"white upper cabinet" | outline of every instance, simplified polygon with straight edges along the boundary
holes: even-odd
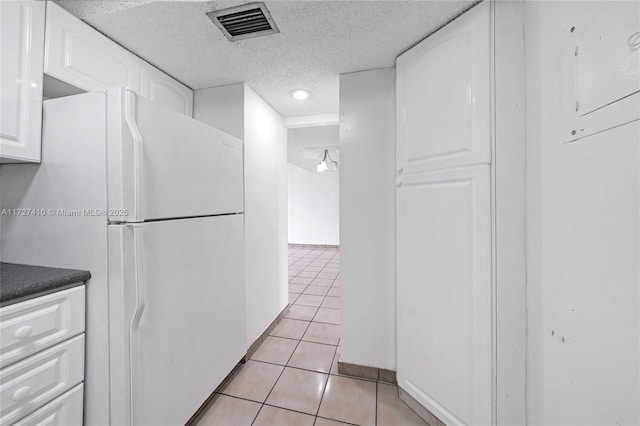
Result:
[[[492,265],[493,261],[491,151],[492,141],[491,2],[484,1],[397,59],[397,189],[396,193],[397,315],[397,363],[398,385],[447,425],[494,425],[494,307]]]
[[[165,106],[173,109],[190,117],[192,116],[193,98],[193,91],[179,82],[165,74],[146,62],[141,62],[140,77],[139,94]]]
[[[462,165],[485,164],[490,163],[490,71],[490,50],[489,3],[484,2],[448,25],[445,30],[436,33],[401,56],[397,60],[397,161],[405,174]]]
[[[48,2],[46,25],[45,73],[55,78],[87,91],[94,91],[116,86],[123,86],[138,92],[139,82],[140,59],[117,44],[64,10],[53,2]]]
[[[0,118],[0,162],[40,162],[42,107],[42,82],[45,12],[45,2],[35,1],[1,1],[0,6],[0,41],[2,56],[1,65]]]
[[[44,73],[50,76],[86,91],[96,91],[118,86],[125,87],[156,102],[188,116],[192,116],[193,91],[138,57],[52,2],[47,2],[46,35]]]

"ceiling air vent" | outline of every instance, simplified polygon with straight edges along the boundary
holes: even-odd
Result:
[[[263,2],[255,2],[239,6],[210,12],[206,14],[230,41],[235,41],[277,33],[279,30]]]

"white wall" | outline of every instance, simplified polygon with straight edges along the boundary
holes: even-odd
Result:
[[[342,312],[341,361],[351,363],[395,370],[396,366],[395,335],[395,99],[395,69],[379,69],[340,76],[340,233],[341,255]]]
[[[287,183],[287,133],[280,115],[276,112],[250,88],[243,84],[198,90],[194,91],[194,117],[239,137],[244,139],[245,195],[245,274],[247,309],[247,346],[251,345],[288,304],[287,281]]]
[[[570,143],[564,143],[571,129],[566,117],[575,105],[575,100],[566,98],[573,92],[573,65],[575,60],[571,43],[564,43],[572,26],[583,29],[575,20],[587,12],[587,22],[597,22],[600,14],[587,11],[587,7],[597,6],[595,2],[526,2],[527,119],[527,153],[528,301],[528,424],[561,425],[636,425],[640,423],[639,260],[640,213],[639,206],[640,125],[636,122]],[[627,40],[628,34],[620,34],[621,40]],[[620,73],[624,70],[614,66],[612,70]]]
[[[289,243],[300,244],[339,245],[339,173],[326,171],[322,173],[310,172],[289,163]]]
[[[285,307],[288,303],[287,193],[287,132],[282,121],[282,117],[251,89],[245,85],[245,121],[244,125],[245,143],[245,204],[247,308],[248,316],[247,327],[249,344],[253,343]]]

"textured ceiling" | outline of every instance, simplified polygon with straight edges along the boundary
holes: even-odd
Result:
[[[56,0],[59,4],[138,55],[194,89],[224,85],[244,81],[284,116],[330,113],[338,112],[339,74],[383,67],[392,67],[398,55],[471,6],[476,1],[368,1],[364,0],[350,1],[291,0],[265,2],[280,30],[278,34],[230,43],[204,13],[251,1],[116,1]],[[306,88],[314,94],[305,102],[293,100],[288,93],[295,88]]]
[[[315,172],[318,162],[322,160],[325,149],[329,149],[329,154],[332,159],[339,162],[338,150],[337,149],[339,142],[339,125],[331,125],[327,126],[307,127],[288,130],[288,162],[306,170]]]

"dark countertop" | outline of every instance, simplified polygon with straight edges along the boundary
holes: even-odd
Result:
[[[44,295],[76,286],[81,285],[91,277],[90,271],[75,270],[0,262],[0,306],[4,306],[19,302]]]

